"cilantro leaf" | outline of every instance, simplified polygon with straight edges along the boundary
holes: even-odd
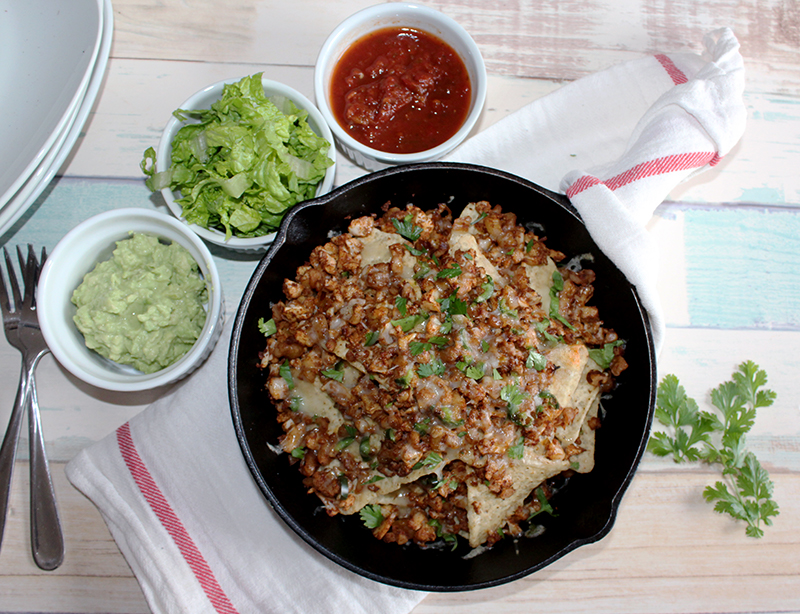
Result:
[[[367,528],[372,529],[378,528],[384,522],[384,517],[380,506],[376,504],[371,504],[363,507],[359,512],[362,521]]]
[[[454,278],[460,276],[463,272],[459,263],[456,262],[451,265],[451,267],[440,270],[436,275],[437,279]]]
[[[411,214],[407,214],[402,220],[395,218],[391,220],[397,232],[403,237],[412,242],[417,241],[421,235],[422,231],[422,228],[413,224],[413,218]]]
[[[601,369],[607,369],[613,360],[615,355],[614,350],[616,347],[624,344],[623,340],[619,339],[613,342],[604,344],[603,348],[593,348],[588,350],[589,357],[601,367]]]
[[[720,465],[723,479],[705,488],[703,495],[707,502],[714,504],[714,510],[746,523],[746,535],[757,538],[763,536],[762,524],[770,527],[773,517],[779,514],[778,504],[772,499],[773,483],[755,455],[746,449],[745,437],[754,424],[757,408],[770,406],[776,397],[775,392],[763,388],[767,382],[766,373],[750,360],[738,366],[731,379],[711,391],[711,403],[718,411],[714,413],[698,411],[696,402],[688,397],[674,375],[665,376],[658,388],[656,418],[668,431],[653,432],[647,449],[660,456],[672,455],[675,462],[699,461],[712,465]]]
[[[440,376],[444,374],[446,368],[444,363],[438,358],[434,358],[428,363],[420,364],[417,368],[417,374],[421,377],[425,378],[434,375]]]
[[[526,368],[533,368],[537,370],[537,371],[541,371],[545,369],[547,365],[547,358],[543,355],[539,353],[534,349],[530,347],[526,360],[525,364]]]
[[[507,453],[510,458],[515,459],[522,459],[524,454],[524,437],[520,436],[519,440],[513,445],[508,448]]]
[[[442,456],[436,452],[429,452],[423,459],[415,464],[412,469],[414,470],[419,469],[425,467],[434,467],[442,462],[443,460]]]
[[[481,294],[476,297],[475,302],[480,303],[487,301],[491,297],[494,292],[494,282],[491,276],[487,276],[487,281],[481,285],[482,290]]]
[[[262,317],[258,321],[258,326],[259,330],[264,336],[268,337],[277,332],[277,327],[275,322],[272,318],[265,321]]]
[[[390,322],[392,326],[400,326],[403,332],[409,332],[419,324],[424,323],[427,319],[427,314],[419,313],[418,314],[407,316]]]
[[[285,381],[289,389],[294,389],[294,382],[291,370],[288,361],[285,360],[279,367],[279,374]]]

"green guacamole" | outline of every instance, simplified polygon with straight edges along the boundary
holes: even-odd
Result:
[[[131,238],[118,241],[111,259],[97,264],[73,293],[72,301],[78,308],[73,320],[84,337],[87,347],[115,362],[131,366],[145,373],[153,373],[173,364],[191,348],[201,333],[206,317],[207,288],[195,261],[187,250],[177,243],[163,244],[154,236],[131,232]]]

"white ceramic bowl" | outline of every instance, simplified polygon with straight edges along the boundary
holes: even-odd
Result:
[[[65,235],[48,257],[41,273],[37,293],[37,312],[42,333],[52,353],[59,363],[76,377],[96,387],[118,391],[141,391],[172,383],[191,373],[209,356],[221,333],[224,315],[222,286],[216,266],[206,245],[186,225],[167,214],[144,209],[126,208],[102,213],[83,222]],[[109,259],[118,241],[129,237],[131,232],[142,232],[178,243],[187,249],[196,261],[202,274],[207,281],[209,297],[206,320],[200,336],[191,349],[175,363],[153,374],[144,374],[128,366],[112,362],[86,347],[84,338],[72,320],[77,309],[71,301],[72,293],[98,262]]]
[[[322,46],[316,62],[314,80],[316,102],[326,122],[330,125],[339,146],[346,155],[359,165],[369,170],[378,170],[395,165],[433,161],[445,156],[466,138],[475,125],[482,111],[486,96],[487,78],[483,58],[474,40],[457,22],[438,11],[425,7],[407,3],[391,2],[366,8],[354,14],[341,23],[330,35]],[[470,109],[466,120],[457,133],[439,146],[421,152],[404,154],[387,153],[370,147],[361,143],[347,133],[334,117],[329,101],[331,75],[344,52],[355,42],[371,32],[388,27],[407,27],[422,30],[439,38],[451,46],[464,62],[470,78],[472,91]]]
[[[308,112],[308,124],[314,132],[332,144],[328,156],[335,162],[328,169],[316,192],[316,196],[320,196],[332,190],[335,177],[336,161],[336,153],[333,134],[317,107],[307,98],[295,89],[278,82],[262,78],[262,82],[266,96],[282,96],[291,100],[300,109]],[[209,242],[239,251],[262,252],[274,239],[275,233],[257,237],[248,238],[232,237],[226,240],[224,232],[206,228],[190,223],[191,229],[201,237]],[[160,172],[168,169],[171,163],[172,141],[181,127],[193,120],[181,121],[173,115],[168,122],[160,138],[156,153],[156,171]],[[208,86],[188,98],[179,108],[186,110],[196,110],[207,109],[221,97],[224,85],[239,82],[241,77],[218,82]],[[171,189],[167,188],[160,191],[170,211],[178,218],[182,220],[182,206],[176,202],[176,196]]]

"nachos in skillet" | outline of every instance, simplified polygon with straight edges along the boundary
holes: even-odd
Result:
[[[261,323],[268,340],[260,359],[283,431],[279,446],[294,458],[308,492],[316,494],[329,514],[359,515],[376,537],[388,542],[426,544],[465,537],[471,547],[490,546],[504,535],[520,535],[529,519],[548,506],[549,479],[566,472],[592,471],[600,394],[613,388],[616,377],[625,369],[624,342],[602,324],[597,309],[590,305],[594,273],[547,246],[544,240],[516,223],[516,216],[484,201],[468,205],[456,220],[444,204],[427,213],[411,205],[404,209],[387,207],[383,216],[355,218],[345,233],[314,249],[294,279],[284,280],[285,299],[273,306],[271,317]]]

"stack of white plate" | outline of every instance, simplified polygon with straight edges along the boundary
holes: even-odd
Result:
[[[113,14],[110,0],[0,0],[0,37],[3,57],[0,63],[0,215],[0,235],[6,232],[39,196],[53,178],[73,148],[94,104],[105,72],[113,34]]]

